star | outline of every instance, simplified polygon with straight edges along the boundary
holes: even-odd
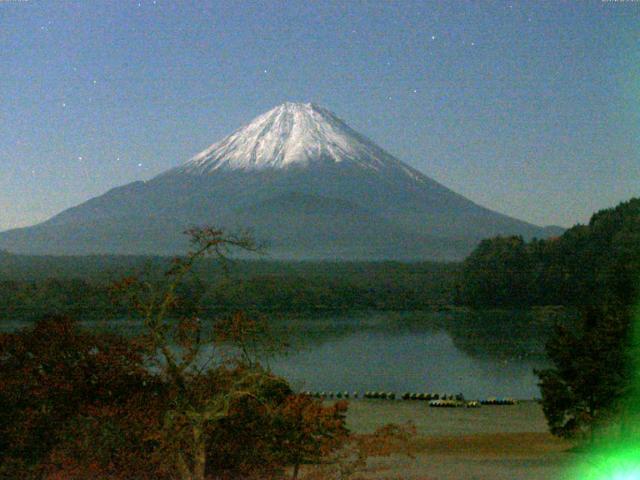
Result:
[[[83,157],[82,156],[78,156],[78,160],[83,160]]]
[[[64,108],[66,108],[66,104],[64,101],[62,104],[63,109]]]
[[[142,163],[138,163],[138,167],[142,167],[144,165]]]
[[[432,40],[435,40],[436,38],[435,34],[434,36],[433,34],[431,37]]]

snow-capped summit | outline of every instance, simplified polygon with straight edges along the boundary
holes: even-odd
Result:
[[[386,164],[393,163],[395,159],[364,137],[353,130],[334,114],[328,110],[312,103],[297,103],[287,102],[257,117],[248,124],[195,156],[177,170],[182,173],[199,174],[207,174],[219,169],[260,170],[270,168],[285,168],[293,166],[304,166],[314,161],[333,162],[353,162],[363,167],[377,169]]]
[[[487,209],[458,194],[394,157],[352,129],[330,111],[313,104],[286,103],[267,112],[183,164],[147,181],[123,185],[62,212],[37,226],[0,233],[0,248],[18,253],[71,255],[97,253],[152,254],[173,254],[185,252],[190,247],[182,232],[193,225],[210,225],[231,230],[251,228],[257,240],[269,242],[269,254],[286,259],[401,259],[462,259],[481,238],[504,234],[543,238],[550,233],[541,228]]]

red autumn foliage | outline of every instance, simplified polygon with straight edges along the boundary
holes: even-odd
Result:
[[[218,421],[206,422],[206,478],[271,478],[282,475],[286,467],[315,462],[342,445],[348,434],[343,423],[347,404],[341,403],[328,407],[311,398],[293,394],[286,382],[254,366],[219,367],[205,372],[186,375],[182,392],[145,367],[142,352],[135,342],[113,335],[86,332],[67,318],[48,318],[30,329],[0,336],[0,407],[1,423],[0,478],[25,478],[78,480],[92,478],[119,480],[134,478],[143,480],[180,478],[175,466],[176,455],[190,438],[182,435],[189,416],[174,415],[179,404],[189,404],[195,409],[237,387],[240,380],[247,393],[230,399],[228,407]],[[166,422],[170,412],[174,413],[172,425]]]
[[[79,442],[72,429],[74,424],[85,418],[95,418],[96,412],[130,411],[132,403],[147,403],[156,392],[157,382],[144,367],[142,354],[135,344],[115,335],[88,333],[78,328],[70,319],[53,317],[41,321],[32,328],[10,334],[0,334],[0,454],[3,460],[1,470],[4,476],[12,477],[11,469],[17,466],[36,475],[40,470],[50,468],[49,459],[62,446],[73,447],[72,442]],[[22,470],[19,476],[26,477]]]
[[[321,402],[304,395],[296,395],[288,398],[276,415],[276,433],[282,446],[281,451],[286,463],[294,467],[293,478],[297,478],[299,467],[304,464],[311,464],[320,462],[322,458],[327,456],[346,442],[348,435],[344,422],[347,405],[345,401],[337,402],[331,407],[324,407]]]

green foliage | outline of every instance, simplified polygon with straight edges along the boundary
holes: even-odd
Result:
[[[595,213],[588,226],[574,227],[551,245],[552,254],[545,258],[547,270],[561,265],[562,276],[556,280],[568,303],[576,305],[581,314],[578,320],[559,326],[547,346],[547,352],[555,367],[539,372],[543,408],[552,433],[562,436],[594,439],[595,432],[606,425],[620,424],[621,431],[628,430],[629,418],[638,415],[637,396],[638,355],[640,351],[634,342],[633,305],[640,291],[640,199],[634,199],[615,208]]]
[[[599,306],[585,308],[579,321],[566,325],[559,325],[547,346],[547,354],[556,367],[536,372],[540,379],[543,409],[552,433],[559,436],[571,438],[591,438],[596,428],[618,416],[625,397],[629,392],[633,373],[633,363],[630,353],[630,316],[627,308]]]
[[[0,281],[0,319],[34,321],[48,315],[69,316],[82,319],[111,318],[124,312],[117,309],[110,300],[106,285],[99,285],[79,279],[62,279],[53,278],[37,282],[9,280]]]
[[[465,303],[477,305],[511,306],[525,304],[530,296],[529,289],[530,285],[531,267],[530,260],[525,243],[522,237],[497,237],[492,239],[483,240],[464,263],[463,276],[463,289],[461,293]]]
[[[526,307],[538,305],[562,305],[571,307],[578,315],[558,326],[545,349],[554,367],[539,372],[543,409],[552,433],[566,437],[591,438],[598,427],[629,414],[629,394],[633,386],[632,324],[632,307],[640,292],[640,199],[633,199],[614,208],[594,213],[588,225],[576,225],[558,238],[525,242],[519,237],[499,237],[483,241],[465,261],[460,276],[459,301],[475,306]]]
[[[499,306],[566,305],[570,306],[595,305],[614,302],[630,305],[635,299],[639,291],[637,278],[640,271],[640,199],[633,199],[614,208],[600,211],[593,215],[588,225],[578,225],[566,231],[561,237],[544,240],[536,240],[526,243],[519,237],[499,237],[483,241],[464,262],[460,278],[459,299],[461,303],[479,306]]]
[[[299,312],[365,309],[370,310],[411,310],[436,308],[453,303],[457,265],[424,263],[406,264],[393,262],[363,263],[237,261],[227,275],[223,274],[211,259],[204,259],[193,268],[193,275],[182,280],[176,287],[176,314],[181,315],[196,311],[203,315],[224,311]],[[125,257],[31,257],[11,256],[6,260],[0,258],[0,320],[19,320],[34,321],[48,314],[68,315],[84,320],[97,320],[121,318],[129,314],[128,306],[119,301],[114,304],[110,289],[114,280],[123,276],[136,276],[156,285],[165,281],[164,271],[170,267],[168,259]]]

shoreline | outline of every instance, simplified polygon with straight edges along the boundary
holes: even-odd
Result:
[[[398,401],[351,400],[347,413],[347,426],[356,434],[372,433],[375,429],[390,423],[403,424],[409,421],[416,425],[417,435],[410,440],[413,458],[401,453],[395,453],[388,457],[371,457],[360,478],[373,479],[435,480],[515,480],[553,480],[567,478],[568,470],[576,455],[570,452],[571,442],[552,436],[548,431],[545,419],[540,405],[534,401],[526,401],[506,406],[485,406],[475,409],[458,408],[454,409],[429,408],[424,402]]]

